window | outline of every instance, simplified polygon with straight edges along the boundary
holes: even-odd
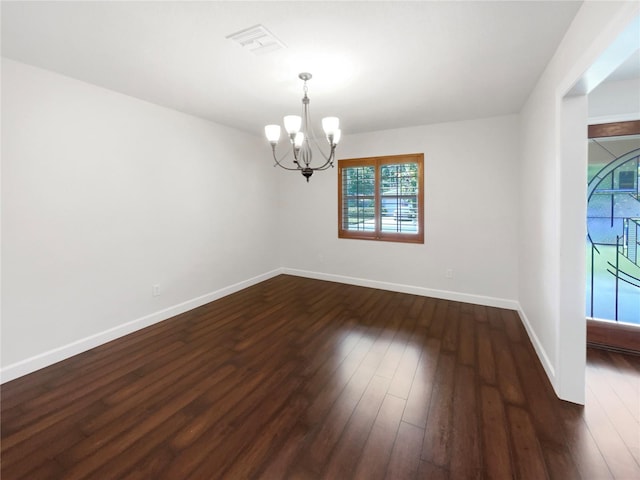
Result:
[[[392,241],[399,242],[424,243],[423,218],[424,214],[423,191],[423,154],[408,154],[404,155],[338,160],[338,200],[339,216],[338,237],[345,238]]]

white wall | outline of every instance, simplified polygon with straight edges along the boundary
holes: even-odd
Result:
[[[640,119],[640,78],[633,78],[619,81],[604,82],[589,93],[588,100],[588,112],[590,124],[607,123],[621,121],[637,120]]]
[[[276,172],[265,159],[265,147],[260,138],[4,58],[2,62],[2,351],[3,381],[40,367],[150,323],[164,319],[270,275],[279,266],[274,217]],[[151,297],[152,284],[160,284],[160,297]]]
[[[520,228],[519,283],[518,297],[521,307],[521,313],[547,372],[560,398],[580,403],[584,402],[584,372],[579,366],[584,364],[585,347],[583,339],[585,326],[584,303],[578,306],[574,304],[584,290],[584,260],[562,254],[570,247],[568,239],[580,237],[576,219],[583,223],[586,198],[586,148],[579,169],[575,157],[565,164],[563,156],[578,150],[566,144],[563,134],[576,131],[563,124],[563,115],[573,116],[581,109],[583,117],[582,134],[586,146],[586,106],[575,106],[562,99],[637,13],[638,2],[584,2],[555,54],[521,112]],[[576,183],[570,181],[566,169],[569,164],[575,167],[575,174],[585,179],[579,188]],[[574,245],[575,250],[584,248],[584,234]],[[572,312],[570,317],[565,316],[566,312]]]
[[[440,297],[515,308],[517,295],[518,121],[516,115],[344,136],[339,148],[339,158],[349,158],[423,152],[425,160],[425,245],[343,239],[337,239],[337,169],[316,173],[307,184],[301,175],[281,171],[281,251],[282,265],[294,273]],[[444,278],[448,267],[454,270],[454,279]]]

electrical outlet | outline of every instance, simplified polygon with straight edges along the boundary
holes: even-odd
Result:
[[[159,296],[160,296],[160,286],[159,284],[156,284],[152,285],[152,296],[156,297]]]
[[[454,275],[453,269],[449,268],[445,270],[445,277],[451,279],[455,276]]]

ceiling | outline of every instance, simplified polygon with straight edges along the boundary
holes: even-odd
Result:
[[[634,79],[640,78],[640,48],[639,48],[607,78],[607,82]],[[640,46],[640,39],[637,40]]]
[[[344,134],[518,113],[582,3],[570,1],[508,2],[157,2],[2,2],[2,54],[6,57],[37,66],[122,93],[260,135],[265,124],[281,122],[283,114],[299,114],[302,83],[296,76],[306,70],[314,74],[308,85],[313,119],[332,114],[340,117]],[[284,43],[286,48],[258,56],[225,37],[255,24],[262,24]]]

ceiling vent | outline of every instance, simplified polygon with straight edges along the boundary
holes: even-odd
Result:
[[[246,49],[257,55],[265,54],[285,47],[285,45],[267,29],[261,25],[255,25],[255,26],[248,28],[227,36],[226,38],[236,42]]]

